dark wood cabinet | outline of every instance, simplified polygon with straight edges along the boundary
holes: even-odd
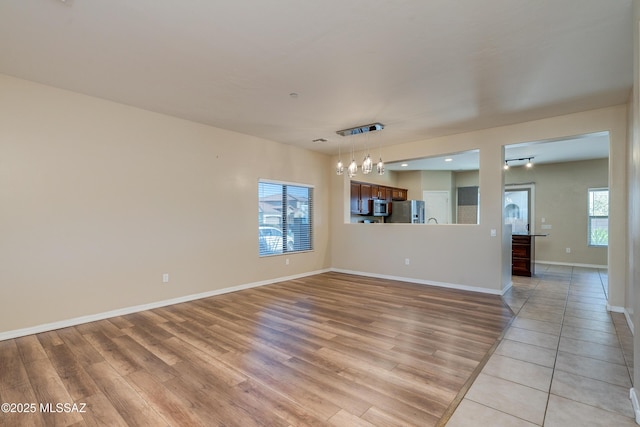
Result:
[[[534,273],[534,267],[535,263],[534,258],[535,249],[534,244],[535,241],[534,236],[528,235],[512,235],[512,275],[525,276],[531,277]]]
[[[374,199],[379,199],[380,190],[380,186],[376,185],[372,185],[371,190],[371,198]]]
[[[380,197],[378,197],[382,200],[385,200],[389,202],[393,201],[392,200],[391,189],[386,187],[380,187]]]
[[[371,185],[362,183],[361,186],[360,190],[361,202],[361,213],[364,214],[368,214],[370,213],[369,206],[369,201],[371,198]]]
[[[407,200],[407,190],[398,188],[392,188],[392,200],[395,201],[403,201]]]
[[[384,187],[385,186],[372,185],[372,190],[371,197],[372,199],[385,200],[391,201],[390,188]]]
[[[350,198],[351,212],[355,214],[366,215],[370,214],[369,205],[369,201],[371,198],[371,194],[372,188],[371,184],[357,182],[351,181],[351,196]]]
[[[365,182],[351,181],[350,206],[351,214],[368,215],[372,214],[371,209],[371,203],[368,202],[375,199],[390,201],[402,201],[407,200],[407,190],[405,189],[382,186]]]

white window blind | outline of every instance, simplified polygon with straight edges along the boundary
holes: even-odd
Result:
[[[305,251],[313,250],[313,229],[312,225],[313,209],[313,187],[295,184],[280,183],[260,180],[258,186],[259,190],[258,201],[258,239],[260,256],[264,256]]]

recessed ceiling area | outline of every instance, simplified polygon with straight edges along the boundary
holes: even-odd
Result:
[[[531,158],[534,164],[556,163],[605,158],[609,158],[609,136],[607,132],[590,134],[548,141],[535,141],[505,146],[505,159],[526,159]],[[400,161],[389,162],[385,165],[385,169],[391,171],[440,170],[461,171],[478,169],[479,161],[479,150],[471,150],[463,152],[416,159],[404,159]],[[523,166],[527,160],[510,162],[510,166]]]
[[[389,171],[417,171],[415,170],[452,171],[479,170],[479,150],[471,150],[462,152],[416,159],[410,159],[394,162],[389,162],[385,164],[385,169]]]
[[[387,146],[626,103],[632,86],[633,60],[631,0],[556,0],[552,2],[500,0],[417,1],[357,0],[329,0],[318,2],[252,0],[178,3],[166,0],[115,0],[107,2],[84,0],[3,0],[0,5],[0,73],[125,104],[324,153],[336,154],[344,140],[335,131],[368,123],[382,122],[386,126],[376,137],[375,146]]]
[[[505,159],[516,159],[532,157],[534,164],[556,163],[574,161],[609,158],[609,134],[605,132],[593,134],[578,136],[571,138],[549,141],[540,141],[509,145],[505,149]],[[519,163],[513,162],[514,167]]]

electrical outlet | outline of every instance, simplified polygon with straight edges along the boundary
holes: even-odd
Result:
[[[289,258],[286,258],[285,260],[285,264],[288,265],[289,265],[290,261],[289,262]]]
[[[169,275],[168,273],[164,273],[162,276],[162,279],[163,283],[168,283],[169,281]]]
[[[566,253],[571,253],[571,248],[566,248]]]
[[[491,229],[490,232],[490,236],[492,237],[496,237],[497,235],[497,230],[495,229]]]
[[[410,260],[409,258],[405,258],[405,265],[410,265]]]

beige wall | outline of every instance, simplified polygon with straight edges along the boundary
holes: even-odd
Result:
[[[475,171],[463,171],[455,173],[455,178],[456,186],[458,187],[479,186],[479,171]]]
[[[5,296],[0,300],[0,332],[7,331],[240,285],[332,268],[501,292],[510,283],[502,231],[503,145],[609,130],[611,134],[611,158],[612,226],[609,256],[611,305],[624,305],[626,274],[626,105],[389,147],[382,150],[386,162],[480,148],[481,224],[428,227],[405,224],[367,225],[349,223],[349,195],[348,176],[337,177],[327,156],[5,76],[0,76],[0,281]],[[290,263],[287,267],[282,256],[259,259],[255,226],[258,177],[315,185],[315,252],[289,255]],[[170,273],[170,284],[161,284],[161,273]],[[381,182],[396,185],[390,173]],[[497,229],[497,237],[490,237],[490,229]]]
[[[540,233],[550,233],[549,237],[536,239],[536,260],[565,264],[607,266],[607,248],[588,247],[586,239],[587,220],[586,216],[587,188],[608,187],[608,158],[599,160],[552,164],[536,164],[534,168],[512,167],[505,174],[505,184],[511,184],[535,182],[535,213],[534,230]],[[455,173],[457,187],[479,185],[479,171],[468,171]],[[552,225],[552,230],[542,230],[542,217],[546,220],[546,225]],[[566,254],[566,246],[572,249],[570,254]]]
[[[0,288],[0,333],[7,331],[189,295],[330,268],[331,259],[328,235],[330,223],[328,186],[335,181],[328,156],[102,100],[0,75]],[[257,233],[257,185],[259,177],[315,185],[315,252],[288,255],[291,264],[285,265],[284,255],[259,259]],[[170,273],[170,283],[162,284],[161,274]]]
[[[455,173],[451,171],[422,171],[421,175],[422,179],[421,185],[420,198],[422,198],[422,191],[447,191],[452,192],[456,188]],[[452,193],[454,199],[456,194]]]
[[[628,176],[629,208],[628,213],[629,235],[629,256],[627,266],[628,277],[627,290],[627,300],[625,306],[632,317],[635,332],[634,341],[634,366],[640,366],[640,341],[637,337],[640,330],[640,204],[640,77],[640,0],[634,0],[633,4],[634,10],[633,22],[634,38],[634,85],[631,103],[632,109],[630,116],[632,118],[631,129],[628,146],[628,161],[629,171]],[[640,382],[640,369],[635,369],[633,381],[635,388]]]
[[[608,187],[608,159],[593,160],[551,164],[537,164],[532,168],[512,167],[505,174],[505,184],[535,183],[535,220],[531,224],[534,231],[538,233],[548,233],[550,236],[536,238],[536,261],[556,262],[565,264],[603,266],[607,265],[607,248],[588,246],[587,237],[588,188]],[[545,225],[553,227],[550,229],[542,229],[542,217],[546,220]],[[572,253],[566,253],[566,248],[570,248]]]
[[[614,306],[622,306],[624,302],[626,275],[626,217],[627,213],[626,172],[626,105],[612,107],[507,126],[387,147],[383,148],[383,158],[388,161],[435,156],[447,153],[480,148],[480,225],[446,225],[435,227],[407,224],[385,224],[372,226],[344,223],[345,195],[349,188],[347,178],[333,176],[331,192],[334,204],[331,234],[333,267],[342,270],[431,282],[460,285],[501,292],[512,280],[505,265],[511,259],[504,256],[502,222],[504,145],[566,137],[604,131],[611,132],[609,182],[612,204],[609,255],[609,303]],[[492,228],[498,232],[496,238],[490,235]],[[410,266],[404,264],[405,258],[411,258]]]
[[[407,199],[422,200],[422,175],[421,171],[407,171],[405,172],[396,172],[396,177],[397,187],[407,189]]]

